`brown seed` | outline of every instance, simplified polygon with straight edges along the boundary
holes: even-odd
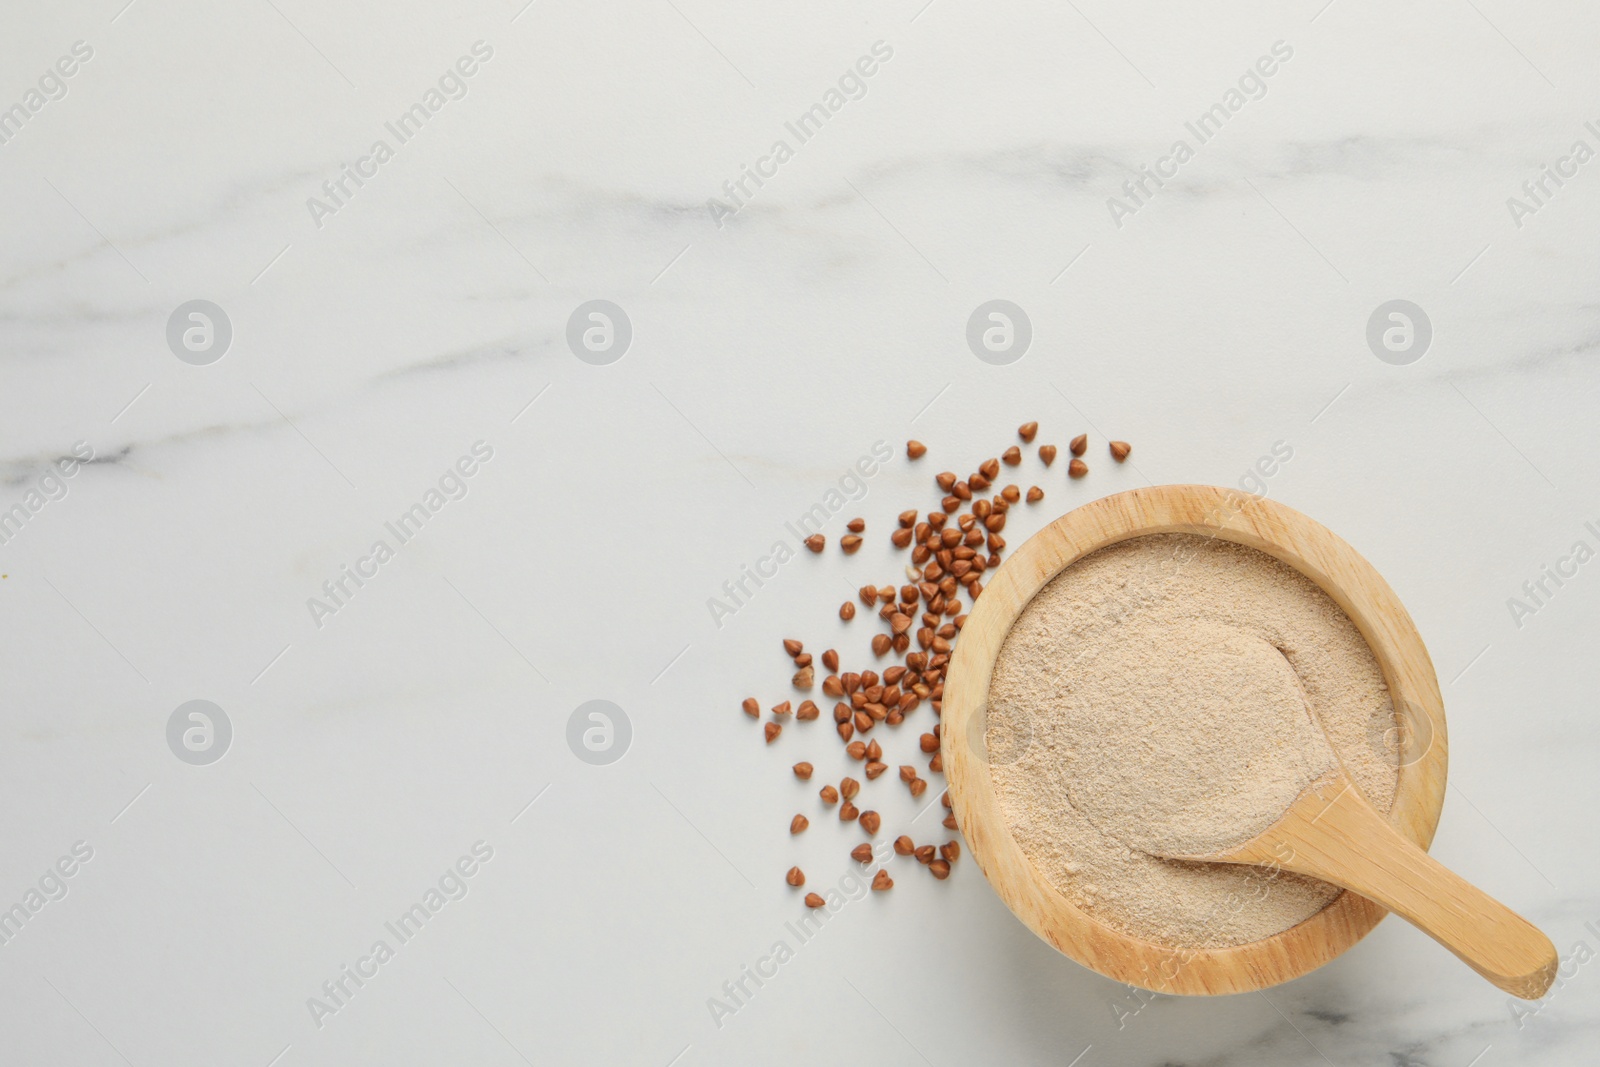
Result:
[[[896,530],[891,533],[891,542],[895,547],[903,549],[910,545],[913,537],[913,530],[901,528]]]
[[[871,863],[873,859],[873,852],[870,845],[863,843],[852,849],[850,855],[853,860],[863,865]]]
[[[957,476],[952,472],[946,471],[938,474],[935,479],[940,489],[947,493],[951,492],[957,480]]]
[[[849,742],[854,733],[854,727],[852,721],[846,720],[837,723],[836,730],[843,741]]]
[[[844,692],[841,680],[837,675],[829,674],[824,679],[822,685],[822,690],[825,695],[832,698],[837,698],[843,696]]]
[[[994,458],[990,458],[982,463],[979,468],[980,473],[987,479],[992,481],[998,474],[1000,465],[998,460]]]
[[[809,780],[812,776],[814,769],[812,764],[808,762],[799,762],[794,765],[793,770],[796,777],[802,780]]]
[[[764,727],[766,743],[771,744],[781,734],[782,726],[776,722],[767,722]]]
[[[1006,522],[1006,516],[1004,512],[990,514],[984,521],[984,525],[990,532],[997,533],[1003,530]]]
[[[856,612],[856,608],[854,603],[850,601],[844,601],[839,610],[839,617],[845,621],[851,621],[855,616]]]
[[[787,884],[793,887],[799,887],[804,885],[805,881],[805,876],[802,870],[797,866],[792,866],[787,873],[785,880]]]
[[[1124,461],[1131,452],[1131,447],[1128,443],[1121,441],[1111,441],[1109,444],[1109,450],[1114,459],[1119,463]]]
[[[841,677],[841,682],[845,692],[851,694],[855,693],[861,687],[861,675],[854,672],[845,672]]]
[[[1010,466],[1017,466],[1021,461],[1021,452],[1019,447],[1012,446],[1003,453],[1001,458],[1003,462]]]
[[[960,852],[960,846],[957,841],[951,840],[939,848],[941,856],[947,861],[953,863],[959,858]]]
[[[791,819],[790,830],[791,834],[797,834],[808,828],[809,824],[809,820],[802,814],[797,814]]]
[[[940,880],[944,880],[948,878],[951,870],[949,863],[942,859],[933,860],[929,865],[929,869],[935,878]]]
[[[804,899],[804,903],[809,907],[813,909],[821,908],[825,905],[825,901],[823,897],[813,892],[807,894]]]
[[[770,712],[775,716],[785,716],[790,714],[792,710],[789,701],[785,701],[772,707]]]
[[[870,835],[876,834],[881,824],[881,818],[877,812],[869,810],[861,813],[859,817],[859,825]]]
[[[795,665],[800,668],[810,666],[813,662],[812,654],[803,652],[793,657]]]
[[[927,451],[926,447],[922,442],[915,440],[908,440],[906,448],[907,457],[914,460],[923,456]]]
[[[757,700],[753,697],[749,697],[742,701],[741,707],[745,714],[753,718],[759,718],[760,714],[760,706]]]
[[[865,774],[868,779],[874,779],[884,773],[888,768],[887,764],[880,761],[874,761],[867,764],[865,768]]]
[[[947,809],[952,809],[952,801],[947,790],[939,796],[941,805]]]
[[[930,753],[938,751],[940,744],[940,739],[931,733],[923,733],[919,739],[919,746],[924,753]]]
[[[1034,439],[1038,430],[1038,425],[1037,421],[1031,421],[1021,425],[1018,429],[1019,437],[1026,443],[1031,443]]]
[[[859,814],[858,808],[851,802],[847,800],[840,805],[839,812],[839,817],[840,821],[851,821],[857,818]]]
[[[881,759],[882,754],[882,750],[881,746],[877,740],[873,740],[867,745],[866,754],[869,759],[874,760]]]
[[[826,539],[820,534],[814,534],[804,539],[804,543],[807,548],[814,553],[821,553],[825,547],[826,543]]]
[[[896,838],[893,845],[895,853],[902,856],[910,855],[914,852],[915,848],[913,841],[909,836],[903,835]]]
[[[908,787],[913,798],[919,798],[926,790],[928,786],[927,782],[920,778],[916,778],[909,782]]]
[[[847,529],[853,533],[860,533],[864,531],[866,525],[864,518],[858,517],[850,520],[847,524]]]
[[[820,709],[812,700],[805,700],[800,704],[796,710],[796,719],[800,721],[811,721],[820,718]]]
[[[838,791],[830,784],[824,786],[819,792],[819,796],[824,803],[830,806],[838,802],[839,796]]]
[[[887,653],[890,649],[892,644],[892,640],[889,635],[880,633],[873,637],[871,643],[871,647],[874,654],[881,657]]]
[[[822,662],[825,669],[831,672],[837,672],[839,665],[839,659],[837,651],[829,648],[822,655]]]
[[[929,761],[929,768],[931,772],[942,772],[942,754],[936,752]]]
[[[847,755],[852,759],[858,761],[864,760],[866,756],[866,745],[862,742],[858,740],[850,743],[846,748]]]
[[[1085,454],[1087,447],[1087,434],[1079,434],[1073,438],[1069,444],[1069,449],[1073,456],[1081,456]]]
[[[892,879],[885,870],[880,869],[875,875],[871,884],[871,888],[876,891],[886,891],[892,888],[894,884]]]
[[[1088,472],[1088,468],[1084,461],[1075,458],[1070,462],[1068,470],[1069,476],[1075,479],[1084,477]]]
[[[1013,484],[1009,484],[1002,490],[1001,497],[1006,503],[1016,503],[1020,500],[1022,495],[1019,487]]]
[[[854,712],[853,721],[857,731],[864,733],[872,729],[875,721],[867,711],[863,710]]]
[[[911,765],[901,765],[899,768],[899,776],[901,781],[908,783],[914,780],[918,777],[917,771],[915,767]]]
[[[943,820],[942,825],[948,829],[957,831],[958,827],[955,817],[952,813]]]
[[[1044,498],[1044,492],[1039,486],[1031,486],[1027,492],[1026,497],[1027,503],[1031,504],[1036,503]]]
[[[783,646],[787,654],[793,657],[799,655],[803,650],[803,643],[794,639],[783,639]]]
[[[859,548],[863,540],[860,536],[853,534],[848,534],[840,539],[840,544],[841,548],[845,554],[854,554]]]
[[[1050,466],[1053,462],[1057,454],[1057,447],[1052,444],[1041,445],[1038,451],[1039,456],[1041,460],[1046,466]]]
[[[840,794],[844,799],[849,800],[857,796],[861,787],[860,783],[856,780],[850,777],[845,777],[840,784]]]
[[[793,675],[792,681],[795,688],[806,690],[812,688],[814,681],[814,668],[808,665],[803,667]]]
[[[910,627],[913,620],[906,615],[897,613],[889,617],[890,628],[894,634],[898,634],[906,632]]]
[[[929,863],[935,858],[936,851],[933,845],[925,845],[915,849],[914,855],[917,860],[925,865]]]

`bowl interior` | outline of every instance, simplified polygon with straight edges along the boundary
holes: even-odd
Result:
[[[1442,698],[1427,650],[1399,599],[1370,564],[1331,531],[1289,507],[1236,491],[1209,486],[1177,485],[1129,491],[1089,503],[1057,519],[1023,544],[989,581],[965,623],[946,680],[942,709],[942,755],[954,813],[976,862],[1009,908],[1034,932],[1068,956],[1108,977],[1153,991],[1178,994],[1216,994],[1252,991],[1293,979],[1329,961],[1359,940],[1387,913],[1380,906],[1347,891],[1314,916],[1270,938],[1226,948],[1172,948],[1124,935],[1074,905],[1035,869],[1008,829],[983,749],[988,690],[996,658],[1013,624],[1038,590],[1080,558],[1119,541],[1150,534],[1187,533],[1233,541],[1264,552],[1300,571],[1331,597],[1356,625],[1379,663],[1396,711],[1400,767],[1390,824],[1420,847],[1429,847],[1444,797],[1447,751]]]

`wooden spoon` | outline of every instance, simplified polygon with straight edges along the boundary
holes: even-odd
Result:
[[[1537,928],[1399,835],[1341,769],[1325,775],[1304,790],[1275,824],[1246,842],[1218,853],[1167,858],[1273,867],[1331,882],[1377,902],[1417,926],[1502,990],[1524,999],[1539,999],[1549,990],[1559,961],[1552,942]]]

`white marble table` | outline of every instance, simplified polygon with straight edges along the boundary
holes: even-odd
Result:
[[[1599,1009],[1600,896],[1595,840],[1600,563],[1571,559],[1576,541],[1600,550],[1596,277],[1600,166],[1572,148],[1600,149],[1596,14],[1578,3],[1215,5],[836,3],[764,8],[696,0],[346,4],[102,0],[10,10],[0,40],[3,202],[0,599],[0,907],[22,906],[0,946],[6,1063],[91,1064],[615,1063],[1574,1064],[1594,1062]],[[1050,471],[1045,505],[1010,528],[1013,541],[1073,504],[1150,481],[1236,484],[1280,441],[1294,453],[1260,488],[1341,532],[1403,596],[1431,649],[1450,709],[1451,786],[1434,852],[1542,925],[1572,962],[1558,991],[1529,1015],[1396,919],[1325,969],[1260,996],[1144,1002],[1039,943],[999,904],[969,859],[943,884],[909,871],[893,893],[851,903],[728,1017],[708,1009],[804,912],[779,879],[792,861],[833,883],[854,840],[823,821],[792,842],[787,817],[809,796],[785,771],[803,746],[761,746],[738,700],[783,695],[778,639],[865,644],[835,618],[838,600],[889,562],[882,532],[901,507],[927,504],[927,472],[897,459],[864,483],[873,538],[858,557],[796,558],[722,619],[707,606],[880,441],[921,437],[953,465],[995,453],[1026,418],[1054,441],[1088,429],[1101,459],[1082,483]],[[594,767],[568,748],[568,718],[587,700],[614,701],[632,725],[624,759]],[[968,349],[968,316],[996,298],[1022,307],[1032,334],[1022,358],[999,366]],[[593,299],[623,308],[632,336],[587,361],[568,348],[568,318]],[[1368,347],[1368,318],[1393,299],[1421,308],[1433,336],[1399,351]],[[433,889],[439,906],[419,929],[390,927]],[[1104,462],[1104,434],[1134,442],[1132,464]],[[1547,565],[1569,576],[1526,600]],[[917,812],[896,792],[888,823]]]

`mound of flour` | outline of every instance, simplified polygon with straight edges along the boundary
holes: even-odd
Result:
[[[1384,742],[1395,716],[1378,665],[1353,623],[1312,581],[1263,553],[1233,543],[1187,535],[1156,535],[1119,543],[1081,560],[1042,589],[1026,607],[1002,647],[991,682],[987,748],[1008,756],[990,768],[1009,827],[1036,868],[1075,904],[1128,935],[1172,947],[1218,947],[1260,940],[1311,917],[1341,892],[1323,882],[1260,868],[1168,861],[1150,853],[1193,855],[1219,851],[1266,830],[1305,786],[1340,762],[1377,808],[1386,812],[1394,799],[1398,758]]]

